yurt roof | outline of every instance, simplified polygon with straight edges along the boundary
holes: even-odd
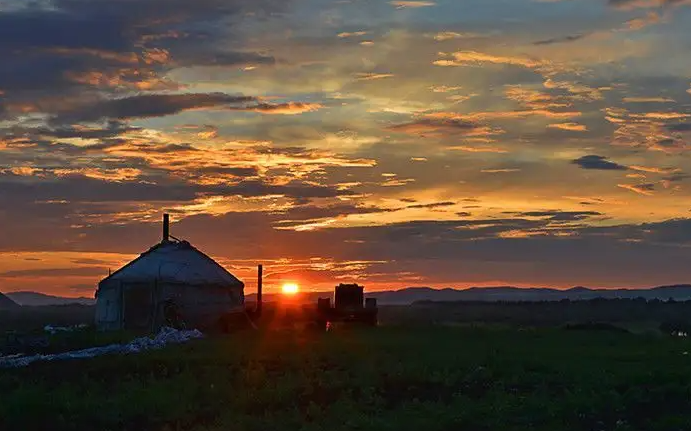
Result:
[[[176,241],[164,240],[102,281],[101,283],[115,281],[132,283],[157,281],[191,285],[211,285],[233,287],[244,287],[243,283],[210,257],[201,252],[186,241]]]
[[[20,306],[4,294],[0,293],[0,310],[8,310],[18,308]]]

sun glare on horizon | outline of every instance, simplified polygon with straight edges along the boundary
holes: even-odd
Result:
[[[282,293],[286,295],[294,295],[298,293],[299,291],[299,285],[296,283],[286,283],[282,285]]]

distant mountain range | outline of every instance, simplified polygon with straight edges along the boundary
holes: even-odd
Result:
[[[95,299],[83,297],[77,298],[69,298],[44,294],[35,292],[22,291],[24,292],[15,292],[7,293],[6,296],[16,303],[23,306],[38,306],[61,305],[76,304],[87,305],[91,305],[95,304]]]
[[[614,299],[635,299],[635,298],[684,301],[691,300],[691,285],[672,285],[649,288],[627,289],[595,289],[583,287],[576,287],[564,290],[549,288],[524,288],[508,286],[500,287],[477,287],[466,289],[435,289],[427,287],[413,287],[392,291],[368,292],[365,297],[376,298],[381,305],[406,305],[423,301],[441,302],[464,301],[508,301],[512,302],[530,301],[588,300],[597,298]],[[23,306],[38,306],[75,304],[90,305],[96,303],[94,298],[68,298],[32,292],[15,292],[6,294],[9,299]],[[318,298],[332,297],[334,292],[304,292],[299,295],[299,302],[316,302]],[[280,294],[264,294],[264,300],[269,303],[285,298]],[[246,294],[246,302],[256,302],[256,293]],[[2,307],[2,297],[0,293],[0,310]]]
[[[427,287],[413,287],[392,291],[368,292],[365,297],[376,298],[380,305],[406,305],[422,301],[446,302],[457,301],[540,301],[579,300],[587,300],[599,298],[614,299],[633,299],[637,298],[666,300],[671,299],[678,301],[691,300],[691,285],[673,285],[650,288],[628,289],[593,289],[580,286],[564,290],[549,288],[524,288],[508,286],[500,287],[477,287],[466,289],[435,289]],[[333,292],[311,292],[301,294],[306,301],[315,301],[320,297],[333,297]],[[264,295],[266,301],[273,301],[281,296],[277,294]],[[256,294],[250,294],[246,296],[248,301],[256,301]]]
[[[665,300],[672,299],[678,301],[691,300],[691,285],[674,285],[650,288],[630,289],[595,289],[583,287],[576,287],[564,290],[548,288],[523,288],[507,286],[501,287],[478,287],[466,289],[434,289],[426,287],[408,288],[396,291],[380,292],[373,292],[366,296],[377,298],[379,304],[403,305],[421,301],[447,302],[452,301],[542,301],[577,300],[587,300],[599,298],[610,299],[633,299],[637,298]]]

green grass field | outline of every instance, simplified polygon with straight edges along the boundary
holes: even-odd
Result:
[[[524,330],[453,328],[381,328],[374,330],[349,330],[320,333],[286,330],[244,332],[139,355],[107,357],[81,361],[36,364],[24,369],[0,370],[0,429],[5,430],[402,430],[545,430],[691,430],[691,353],[691,343],[686,339],[601,332],[566,331],[555,329]]]

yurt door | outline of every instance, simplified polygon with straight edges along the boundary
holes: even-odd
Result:
[[[150,329],[151,321],[154,311],[153,296],[153,286],[148,284],[137,284],[135,285],[127,285],[123,293],[124,299],[124,325],[125,329]]]

